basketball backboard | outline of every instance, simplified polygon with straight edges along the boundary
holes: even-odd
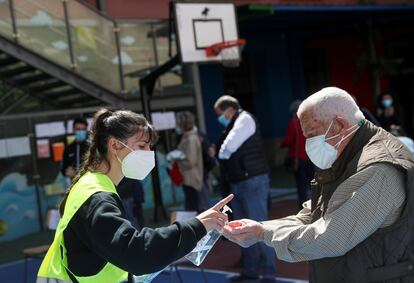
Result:
[[[228,48],[217,56],[208,57],[205,53],[205,48],[214,44],[226,41],[237,40],[238,36],[235,8],[234,4],[200,3],[175,3],[175,15],[179,49],[181,57],[182,63],[199,62],[230,61],[240,61],[240,55],[239,46],[236,46]]]

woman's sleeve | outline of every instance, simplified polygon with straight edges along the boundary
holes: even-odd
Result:
[[[98,196],[84,211],[85,222],[82,228],[86,230],[85,236],[90,237],[93,246],[89,247],[100,256],[118,267],[135,275],[139,275],[159,271],[171,263],[187,254],[195,247],[197,242],[207,233],[202,223],[196,218],[186,221],[177,222],[167,227],[154,229],[144,228],[139,231],[135,229],[125,217],[114,195],[105,193]]]

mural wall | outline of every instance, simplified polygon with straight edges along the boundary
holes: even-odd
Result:
[[[9,241],[33,233],[41,231],[44,226],[47,211],[58,207],[59,203],[70,183],[60,172],[60,159],[56,157],[56,153],[53,149],[53,145],[59,143],[66,145],[73,140],[71,131],[66,129],[71,128],[71,119],[47,123],[51,124],[63,122],[65,132],[54,131],[45,127],[35,127],[45,123],[42,121],[8,121],[7,125],[0,123],[0,242]],[[181,202],[184,198],[182,189],[173,187],[167,171],[169,165],[162,152],[157,152],[159,172],[163,201],[166,206]],[[144,209],[150,209],[154,207],[151,177],[149,176],[143,181],[145,196]],[[6,125],[9,130],[3,130]],[[16,143],[16,136],[20,139]]]

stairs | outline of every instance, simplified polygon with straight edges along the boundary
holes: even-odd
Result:
[[[119,74],[112,74],[113,70],[120,70],[116,64],[102,58],[102,62],[96,61],[90,63],[81,69],[75,67],[82,62],[75,62],[73,48],[66,48],[63,58],[71,58],[72,62],[57,56],[53,57],[47,55],[54,51],[48,44],[44,34],[49,30],[63,37],[67,29],[54,18],[60,13],[64,16],[66,21],[60,21],[72,30],[61,41],[71,43],[77,40],[73,31],[75,27],[69,24],[70,20],[68,14],[68,3],[73,6],[72,10],[85,15],[91,13],[98,14],[80,2],[74,1],[58,1],[61,6],[51,5],[51,7],[40,6],[35,0],[17,1],[10,0],[0,3],[0,14],[9,13],[9,17],[0,18],[0,25],[9,25],[9,29],[0,28],[0,80],[4,85],[3,90],[0,94],[0,115],[22,110],[41,111],[46,109],[61,110],[75,108],[101,106],[124,107],[128,101],[137,100],[137,97],[127,97],[118,85],[108,85],[110,76],[115,76],[119,79]],[[52,19],[47,24],[30,26],[30,21],[40,15]],[[92,76],[87,76],[97,71],[89,66],[93,63],[97,70],[101,64],[103,69],[101,73],[109,77],[100,76],[95,82]],[[90,25],[98,29],[102,19],[115,25],[116,23],[99,15],[95,22]],[[98,57],[101,50],[87,50],[85,48],[80,51]],[[110,50],[115,50],[116,46],[104,46]],[[108,63],[112,68],[105,73]],[[21,40],[21,31],[23,34],[24,40]],[[55,52],[63,52],[57,48]],[[44,44],[40,49],[39,43]],[[75,23],[81,19],[74,19]],[[108,36],[112,39],[113,33]],[[23,14],[27,18],[21,18]],[[111,29],[112,33],[116,32]]]

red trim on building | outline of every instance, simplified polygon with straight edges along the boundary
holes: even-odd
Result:
[[[119,19],[167,19],[169,14],[168,12],[168,8],[170,0],[106,0],[105,5],[106,14],[111,17]],[[195,1],[193,2],[208,2],[213,3],[232,2],[237,5],[256,4],[263,4],[291,6],[345,6],[358,5],[361,0],[255,0],[236,0],[230,1],[226,0],[212,1]],[[394,5],[412,3],[410,0],[372,0],[372,5]],[[97,2],[97,0],[88,0],[88,2]]]
[[[367,56],[366,46],[367,42],[362,42],[361,39],[356,36],[331,39],[325,39],[315,40],[308,44],[305,48],[320,48],[326,51],[326,58],[329,77],[329,84],[346,90],[351,94],[357,97],[359,105],[366,107],[372,111],[375,109],[375,105],[370,74],[367,64],[362,68],[358,67],[358,62],[365,56]],[[380,77],[380,86],[383,91],[388,89],[388,80],[384,77]],[[376,47],[377,56],[381,56],[382,52],[382,48],[378,45]]]
[[[118,19],[167,19],[169,14],[169,4],[170,0],[110,0],[106,0],[105,6],[106,14],[111,17]]]

